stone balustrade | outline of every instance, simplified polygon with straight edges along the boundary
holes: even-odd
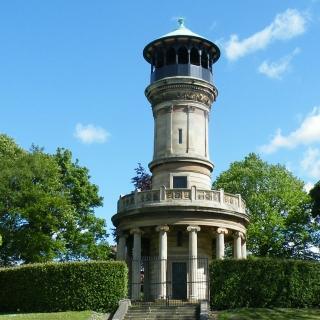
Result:
[[[225,193],[223,189],[217,190],[201,190],[193,186],[191,189],[166,189],[164,186],[156,190],[140,191],[136,191],[120,197],[118,204],[118,213],[128,210],[139,208],[144,206],[159,205],[188,205],[207,206],[211,207],[224,208],[241,213],[246,214],[245,203],[241,196],[227,193]]]

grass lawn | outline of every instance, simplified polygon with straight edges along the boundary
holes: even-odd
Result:
[[[320,309],[283,309],[279,308],[273,309],[260,309],[240,309],[236,310],[224,311],[218,313],[218,320],[260,320],[258,319],[265,320],[303,320],[320,320]]]
[[[102,320],[103,316],[100,314],[90,311],[83,311],[81,312],[69,312],[47,313],[34,313],[18,314],[14,314],[0,315],[0,320],[7,320],[11,319],[11,320],[15,319],[20,320]]]

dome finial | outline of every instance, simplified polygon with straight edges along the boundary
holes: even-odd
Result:
[[[185,18],[183,17],[179,17],[177,21],[178,21],[179,29],[185,28],[184,22],[185,24]]]

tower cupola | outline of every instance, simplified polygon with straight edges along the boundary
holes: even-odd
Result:
[[[145,60],[151,64],[151,83],[152,83],[163,78],[177,76],[188,76],[202,79],[209,82],[212,82],[212,65],[220,58],[220,50],[214,43],[195,33],[185,27],[183,18],[178,18],[179,27],[172,32],[168,33],[157,39],[149,43],[144,49],[143,53]]]

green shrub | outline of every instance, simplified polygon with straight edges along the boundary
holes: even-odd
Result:
[[[14,312],[18,311],[29,312],[48,312],[74,310],[91,310],[111,312],[117,308],[118,301],[126,296],[127,292],[127,268],[124,262],[102,261],[84,262],[53,263],[26,265],[13,268],[6,268],[0,269],[0,312]]]
[[[320,262],[314,262],[291,260],[261,259],[249,259],[247,260],[216,260],[211,263],[210,270],[210,282],[211,307],[214,309],[229,309],[245,307],[284,307],[289,308],[312,307],[320,307]]]

